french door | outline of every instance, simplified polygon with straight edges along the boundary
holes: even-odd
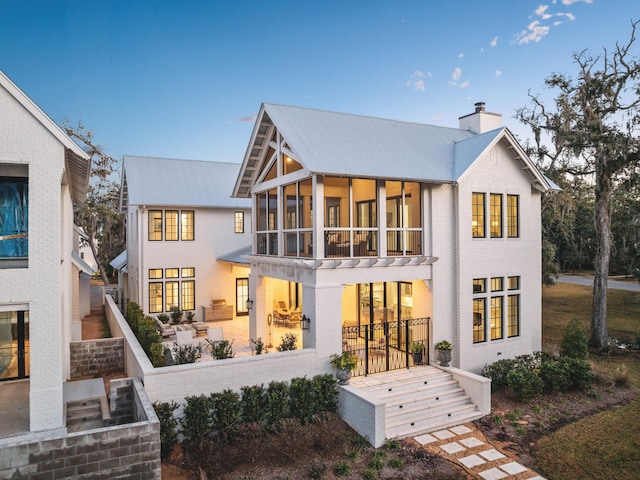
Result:
[[[28,311],[9,311],[5,312],[0,312],[0,380],[7,380],[25,378],[29,377],[29,326]]]

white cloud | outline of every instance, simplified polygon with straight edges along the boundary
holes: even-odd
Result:
[[[426,87],[424,83],[425,74],[420,70],[416,70],[412,75],[411,73],[410,79],[406,83],[407,86],[413,86],[414,90],[419,91],[424,91]],[[427,75],[432,76],[430,73]]]
[[[470,82],[466,81],[464,82],[462,82],[459,86],[459,88],[464,89],[464,88],[468,88],[470,86]]]
[[[500,77],[502,75],[502,71],[500,70],[496,70],[495,72],[495,76],[498,77]]]
[[[548,5],[541,5],[534,11],[535,15],[540,17],[544,20],[551,18],[552,15],[547,13],[546,12],[548,8]]]
[[[459,53],[458,55],[458,59],[459,57],[460,59],[464,57],[464,53]]]
[[[531,42],[538,42],[545,36],[549,33],[550,27],[540,25],[540,22],[536,20],[532,22],[528,25],[527,29],[519,33],[516,38],[516,43],[520,44],[527,44]]]
[[[555,15],[559,17],[566,16],[570,21],[574,21],[575,20],[575,16],[573,14],[569,13],[559,13]]]
[[[254,112],[251,116],[247,116],[238,118],[238,121],[244,123],[253,123],[255,122],[257,118],[258,112]]]
[[[496,36],[490,43],[491,46],[493,47],[497,46],[498,41],[498,37]]]
[[[565,5],[571,5],[574,3],[585,2],[583,3],[592,4],[593,2],[593,0],[562,0],[562,4]]]
[[[456,81],[461,77],[462,73],[462,72],[461,68],[458,67],[454,69],[452,76],[452,81]]]

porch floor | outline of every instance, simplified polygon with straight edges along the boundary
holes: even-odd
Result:
[[[224,320],[212,322],[206,322],[207,327],[221,327],[223,331],[224,340],[233,341],[232,348],[235,357],[249,356],[253,354],[251,339],[249,337],[249,316],[236,317],[232,320]],[[271,327],[267,326],[266,338],[261,338],[269,352],[275,352],[281,341],[281,337],[288,333],[292,333],[297,335],[296,349],[302,348],[302,332],[299,326],[288,326],[271,324]],[[193,338],[193,345],[199,345],[204,344],[207,337],[206,333],[200,337],[197,332]],[[200,362],[213,360],[212,356],[205,350],[200,358]],[[174,345],[174,339],[170,338],[163,341],[164,346],[171,347]]]
[[[8,381],[0,383],[0,438],[23,434],[30,431],[29,399],[30,381],[27,379],[23,380]]]

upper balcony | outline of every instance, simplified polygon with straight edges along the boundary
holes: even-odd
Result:
[[[421,183],[411,182],[311,175],[313,176],[285,185],[279,185],[254,195],[254,206],[256,213],[255,253],[261,255],[320,259],[333,258],[423,256],[423,223]]]

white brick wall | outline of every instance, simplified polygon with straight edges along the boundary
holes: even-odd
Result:
[[[29,113],[12,95],[0,86],[0,170],[3,164],[25,164],[29,166],[29,268],[0,269],[0,303],[9,308],[12,304],[28,305],[30,328],[30,415],[32,431],[60,428],[63,424],[62,385],[68,370],[68,348],[71,308],[70,296],[72,291],[70,254],[72,247],[72,216],[70,196],[66,186],[62,186],[64,166],[64,146]]]

